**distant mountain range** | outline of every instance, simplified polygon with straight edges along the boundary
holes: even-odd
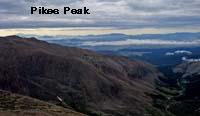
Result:
[[[134,35],[130,35],[120,34],[114,33],[116,34],[95,35],[79,36],[47,36],[27,35],[21,35],[19,36],[26,37],[37,36],[39,39],[44,40],[49,42],[63,45],[68,46],[73,46],[90,49],[93,50],[112,50],[128,48],[153,48],[174,47],[193,46],[199,46],[200,44],[200,33],[182,33],[162,34],[150,34]]]

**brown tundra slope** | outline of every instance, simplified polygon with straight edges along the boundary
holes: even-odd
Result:
[[[145,115],[145,109],[151,105],[152,100],[149,95],[155,93],[155,82],[159,76],[162,76],[152,65],[138,61],[130,60],[124,57],[107,56],[103,56],[90,51],[76,48],[64,47],[52,44],[32,38],[21,38],[16,36],[0,37],[0,89],[9,91],[28,96],[55,103],[59,103],[58,96],[62,102],[62,103],[82,112],[93,115],[97,114],[104,115],[127,115],[140,116]]]
[[[28,97],[27,97],[20,95],[12,94],[12,93],[0,90],[0,116],[86,116],[86,115],[79,113],[76,112],[70,109],[68,109],[54,105],[48,103],[35,99]]]

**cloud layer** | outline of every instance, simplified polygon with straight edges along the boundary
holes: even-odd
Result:
[[[89,46],[121,46],[136,45],[167,45],[180,46],[184,46],[199,45],[200,43],[200,41],[199,40],[189,41],[181,41],[165,40],[158,40],[148,39],[144,40],[138,39],[128,39],[126,40],[119,41],[115,41],[99,42],[95,42],[91,41],[83,42],[82,45]]]
[[[0,28],[28,27],[58,27],[81,26],[106,27],[129,28],[140,28],[153,27],[157,28],[174,27],[184,27],[182,26],[198,27],[200,24],[200,7],[200,0],[58,0],[11,0],[5,0],[0,2]],[[50,8],[62,8],[65,6],[70,6],[76,8],[80,8],[86,6],[91,9],[91,15],[86,16],[78,15],[77,16],[71,15],[38,15],[30,15],[30,6],[46,6]]]
[[[172,56],[182,54],[191,55],[193,53],[191,51],[183,50],[178,50],[173,52],[168,52],[164,55],[168,56]]]
[[[189,59],[185,57],[182,57],[182,60],[188,62],[200,62],[200,57],[199,59],[195,59],[191,58]]]

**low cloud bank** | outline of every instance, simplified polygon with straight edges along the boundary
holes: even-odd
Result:
[[[178,50],[173,52],[168,52],[164,55],[169,56],[171,56],[181,54],[191,55],[193,53],[190,51],[182,50]]]
[[[158,40],[152,39],[141,40],[139,39],[126,39],[128,40],[118,41],[111,41],[101,42],[87,41],[82,43],[82,45],[93,46],[104,46],[102,45],[111,46],[118,46],[133,45],[198,45],[200,44],[200,40],[187,41],[183,41],[167,40],[160,40],[156,39]]]
[[[198,59],[189,59],[185,57],[182,57],[182,60],[188,62],[200,62],[200,58]]]

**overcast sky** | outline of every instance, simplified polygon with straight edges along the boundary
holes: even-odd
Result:
[[[125,28],[129,28],[133,29],[136,28],[184,28],[182,27],[198,28],[200,25],[200,0],[0,0],[0,28],[16,28],[18,27],[22,28],[43,27],[102,27]],[[73,8],[81,8],[85,6],[89,8],[91,13],[90,15],[63,15],[61,12],[60,15],[30,15],[30,6],[45,6],[49,8],[57,8],[61,9],[65,6],[69,6]]]

